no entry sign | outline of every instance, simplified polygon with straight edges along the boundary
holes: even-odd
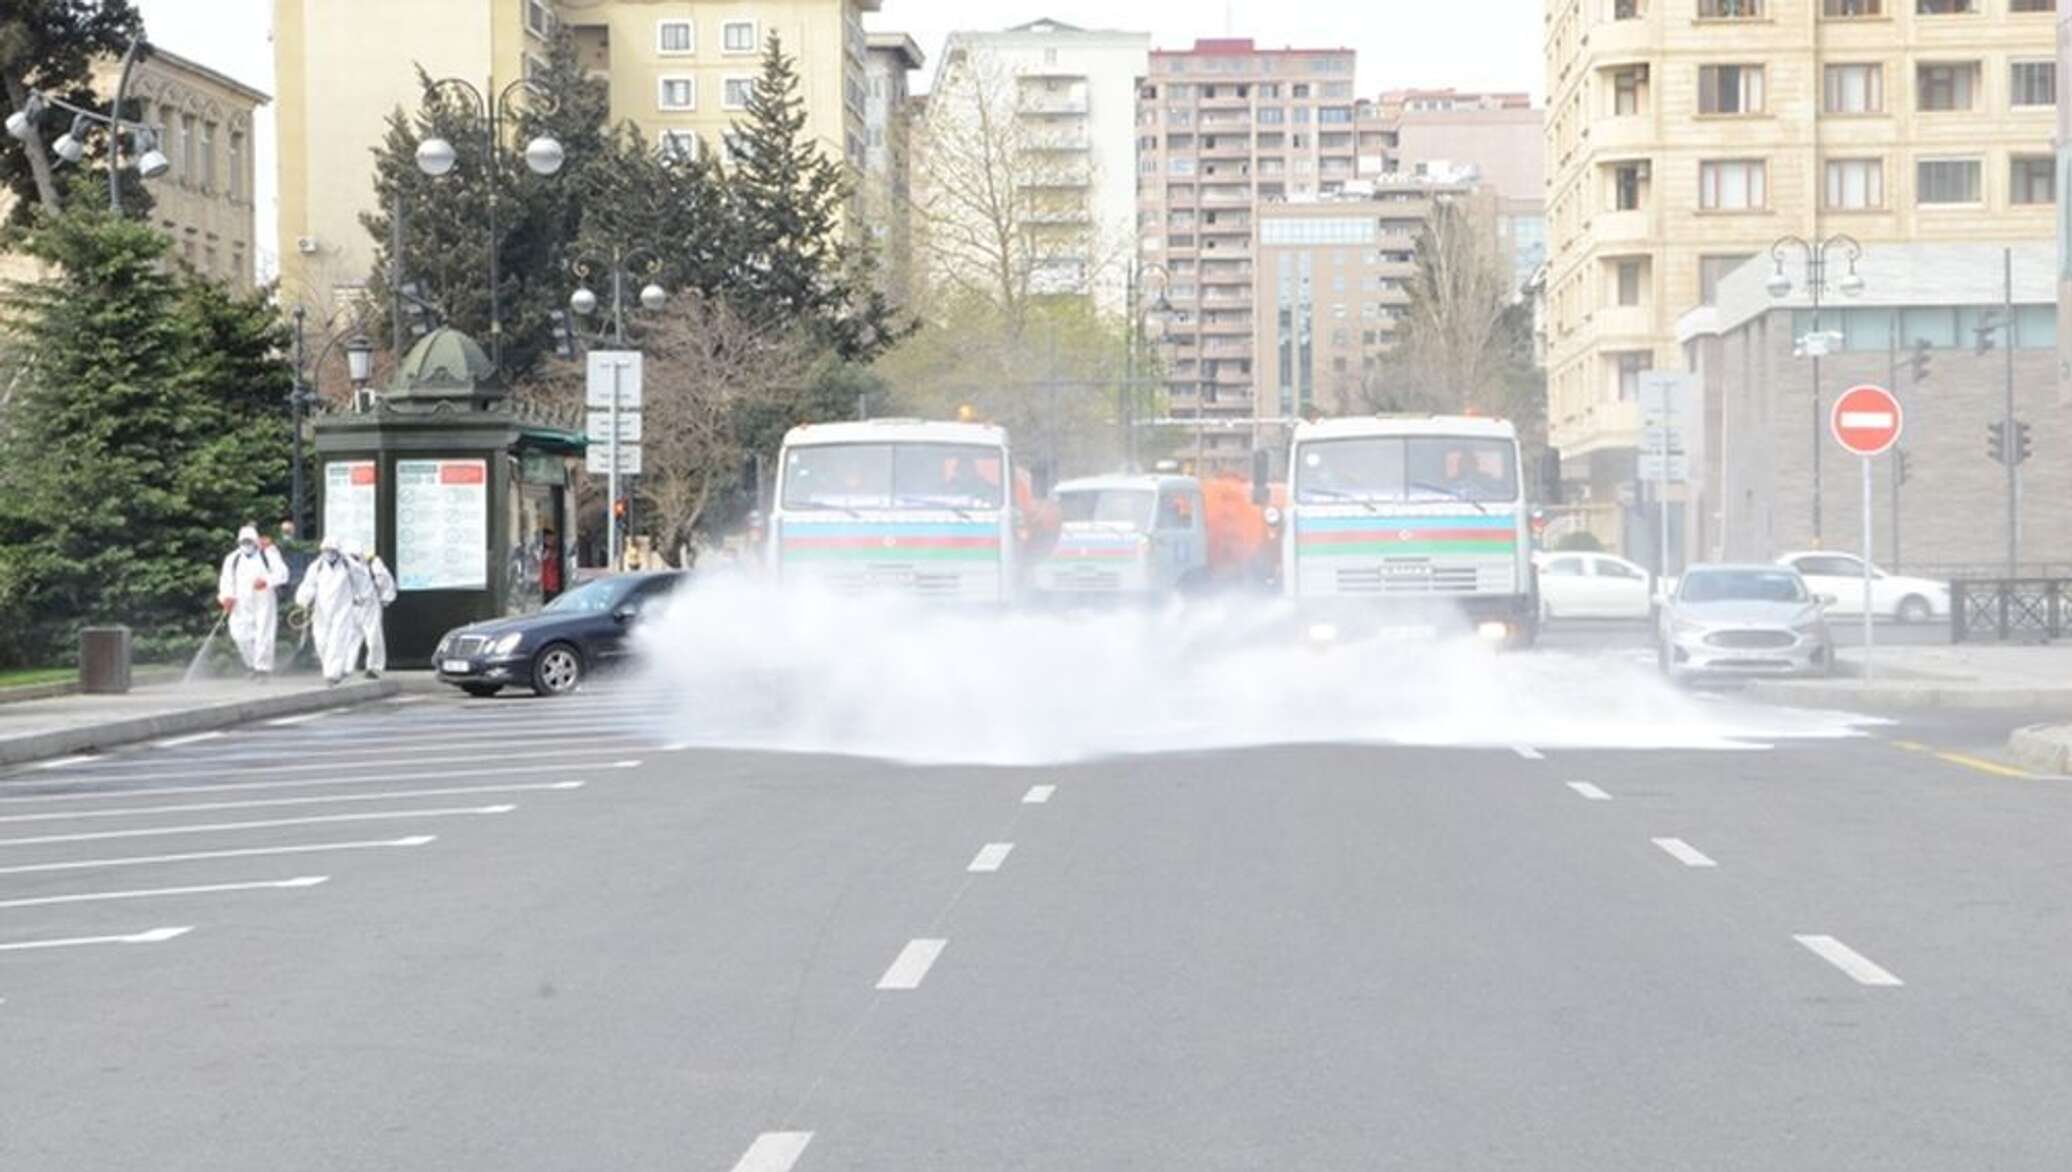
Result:
[[[1850,389],[1837,399],[1831,411],[1831,431],[1837,443],[1851,452],[1866,457],[1877,456],[1891,447],[1900,437],[1903,419],[1900,404],[1890,391],[1876,385],[1860,385]]]

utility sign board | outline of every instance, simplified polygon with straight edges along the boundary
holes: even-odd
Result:
[[[1696,379],[1690,373],[1674,371],[1644,371],[1639,376],[1639,404],[1642,428],[1637,475],[1644,480],[1681,482],[1688,480],[1688,446],[1686,442],[1695,413]]]
[[[615,446],[608,443],[592,443],[586,450],[586,471],[592,474],[608,475],[613,471],[612,458],[615,451],[617,459],[617,474],[622,475],[639,475],[642,471],[642,448],[637,444],[620,444]]]
[[[638,410],[642,402],[642,353],[637,351],[592,350],[588,353],[586,376],[586,407],[597,410],[609,410],[613,405],[614,389],[617,393],[617,406],[622,410]]]
[[[1888,389],[1873,385],[1859,385],[1848,390],[1836,400],[1831,411],[1831,431],[1837,443],[1852,453],[1867,457],[1881,455],[1900,439],[1903,422],[1901,405]]]
[[[613,411],[592,409],[587,414],[586,432],[592,446],[608,445],[612,437]],[[623,409],[617,413],[617,439],[622,444],[636,444],[642,440],[641,412]]]

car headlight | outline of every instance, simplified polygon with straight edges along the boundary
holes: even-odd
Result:
[[[494,656],[501,656],[508,655],[516,651],[523,639],[523,632],[512,632],[491,642],[485,649],[488,654]]]

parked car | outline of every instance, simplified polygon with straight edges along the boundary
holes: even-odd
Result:
[[[1825,616],[1830,599],[1813,594],[1801,574],[1787,566],[1767,565],[1700,564],[1687,568],[1663,606],[1658,633],[1658,658],[1662,672],[1673,679],[1689,676],[1824,675],[1832,668],[1833,646]]]
[[[1862,615],[1864,607],[1863,561],[1854,555],[1829,551],[1806,551],[1782,555],[1777,561],[1798,571],[1816,594],[1831,595],[1836,600],[1829,612],[1835,616]],[[1871,609],[1874,616],[1892,618],[1902,622],[1925,622],[1949,616],[1950,590],[1948,582],[1888,574],[1872,566]]]
[[[1537,555],[1541,618],[1647,618],[1652,612],[1654,602],[1650,572],[1635,563],[1611,554],[1584,552],[1554,552]]]
[[[509,686],[528,686],[539,696],[572,693],[589,674],[616,666],[630,654],[628,635],[644,613],[661,603],[686,577],[673,571],[614,575],[589,580],[558,596],[535,614],[476,622],[445,634],[433,654],[438,680],[457,686],[471,696],[489,697]]]

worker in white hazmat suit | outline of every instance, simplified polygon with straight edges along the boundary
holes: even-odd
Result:
[[[366,653],[365,665],[367,678],[378,678],[386,667],[384,609],[397,599],[397,587],[392,575],[375,550],[369,548],[357,562],[368,573],[371,587],[366,597],[358,604],[357,616]]]
[[[277,591],[289,581],[288,570],[277,548],[262,547],[256,529],[248,525],[239,530],[237,547],[225,559],[220,573],[218,602],[226,614],[230,634],[251,679],[269,676],[273,669],[278,626]]]
[[[344,556],[335,537],[326,536],[317,559],[306,572],[295,597],[296,604],[310,609],[310,634],[326,683],[336,686],[350,672],[359,649],[361,630],[358,618],[358,601],[372,593],[372,582],[364,567]]]

